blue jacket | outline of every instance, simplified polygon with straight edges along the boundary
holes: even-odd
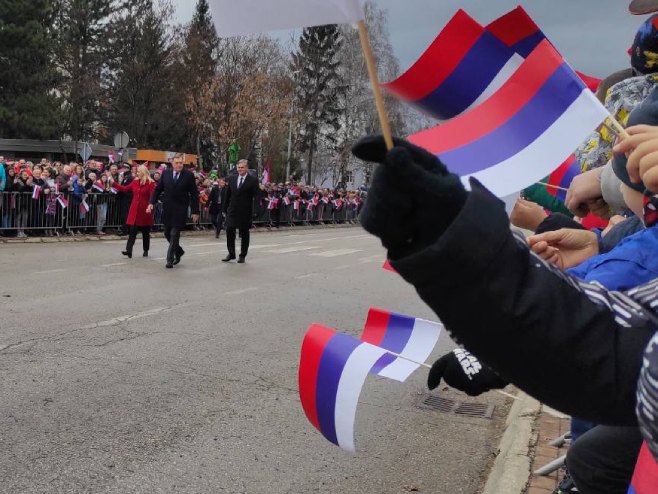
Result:
[[[6,184],[6,178],[5,167],[3,163],[0,163],[0,192],[4,191]]]
[[[643,284],[658,277],[658,224],[656,226],[644,229],[624,239],[614,248],[606,253],[595,256],[566,272],[586,282],[597,281],[609,290],[627,290]]]

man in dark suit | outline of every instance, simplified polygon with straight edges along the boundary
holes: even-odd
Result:
[[[161,179],[156,188],[146,212],[151,213],[160,196],[163,195],[163,209],[162,218],[165,236],[170,244],[167,254],[166,268],[170,268],[179,263],[185,252],[179,245],[180,233],[186,226],[188,208],[191,208],[193,224],[197,222],[199,217],[199,193],[196,183],[194,174],[183,167],[183,156],[180,152],[174,156],[171,169],[166,170],[162,175]]]
[[[219,177],[212,187],[208,199],[208,204],[209,212],[214,229],[215,227],[216,238],[218,238],[222,229],[224,221],[223,216],[224,215],[223,206],[226,196],[226,184],[224,178]]]
[[[248,252],[253,213],[253,201],[258,189],[258,179],[249,174],[247,160],[240,160],[237,165],[238,174],[229,177],[226,189],[226,198],[223,205],[226,216],[226,229],[228,256],[221,261],[226,262],[236,259],[235,248],[236,229],[240,230],[241,244],[241,251],[239,256],[238,263],[244,263]]]

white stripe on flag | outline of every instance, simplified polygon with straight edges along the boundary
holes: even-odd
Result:
[[[259,33],[270,31],[305,27],[329,24],[343,24],[352,23],[364,19],[364,11],[357,0],[210,0],[210,5],[217,33],[221,37],[228,37]]]
[[[514,54],[492,81],[489,85],[473,104],[468,107],[463,113],[466,113],[483,102],[490,97],[504,85],[507,81],[516,71],[521,65],[525,59],[518,54]]]
[[[363,386],[371,368],[387,352],[383,349],[364,342],[355,349],[348,359],[343,370],[338,384],[334,415],[337,441],[341,448],[351,452],[355,452],[354,437],[354,427],[358,400]]]
[[[398,358],[379,372],[378,375],[384,377],[403,382],[420,366],[413,362],[424,363],[432,352],[439,338],[442,327],[439,323],[416,318],[411,336],[405,347],[400,355],[410,360],[406,360],[402,358]]]
[[[555,170],[583,141],[609,114],[589,89],[584,89],[580,96],[572,104],[560,118],[531,144],[520,152],[506,160],[492,167],[474,174],[462,177],[462,181],[468,186],[468,177],[474,176],[493,193],[500,198],[519,191],[545,177]]]

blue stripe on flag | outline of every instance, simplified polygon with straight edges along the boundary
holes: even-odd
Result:
[[[370,371],[371,374],[377,374],[397,359],[393,354],[386,353],[377,361]]]
[[[563,63],[551,76],[533,98],[505,123],[485,136],[461,147],[440,155],[441,160],[454,172],[462,176],[469,175],[484,170],[502,162],[518,153],[531,144],[559,119],[581,94],[585,86],[574,74],[571,68]]]
[[[385,349],[399,354],[405,348],[412,334],[415,322],[415,318],[393,313],[390,316],[385,336],[379,346]]]
[[[441,119],[449,119],[463,112],[476,101],[514,54],[512,50],[490,33],[486,32],[479,39],[456,68],[442,84],[428,95],[414,103],[424,110]]]
[[[523,58],[527,58],[530,53],[545,39],[546,39],[545,34],[541,31],[537,31],[537,32],[527,37],[513,45],[511,49],[523,57]]]
[[[322,433],[326,439],[338,445],[335,422],[335,407],[338,387],[343,370],[348,359],[354,350],[362,344],[359,340],[344,334],[337,334],[328,343],[325,348],[319,364],[316,391],[316,405],[319,425]]]

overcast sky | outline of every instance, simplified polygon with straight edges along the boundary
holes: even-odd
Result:
[[[629,65],[629,57],[626,51],[630,47],[636,30],[646,17],[631,16],[628,12],[628,0],[530,0],[522,4],[548,37],[575,68],[591,75],[601,77]],[[376,0],[377,5],[389,12],[389,25],[393,47],[403,70],[409,67],[427,47],[457,9],[462,8],[482,24],[486,24],[519,4],[517,0]],[[188,22],[191,18],[196,0],[174,0],[178,22]]]

